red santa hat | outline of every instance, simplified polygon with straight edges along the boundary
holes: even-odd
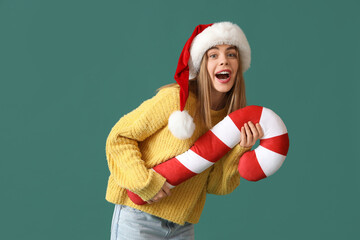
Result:
[[[180,111],[176,111],[169,116],[168,127],[174,136],[180,139],[186,139],[191,137],[195,129],[195,125],[192,118],[186,110],[184,110],[187,98],[188,98],[188,80],[196,77],[199,71],[202,58],[208,49],[214,46],[224,44],[236,46],[239,50],[243,73],[250,67],[251,55],[250,47],[245,35],[238,25],[228,22],[219,22],[214,24],[198,25],[186,43],[181,53],[174,78],[180,87]]]

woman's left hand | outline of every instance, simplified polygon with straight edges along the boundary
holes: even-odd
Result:
[[[245,148],[249,148],[255,145],[256,141],[264,136],[263,130],[262,129],[259,123],[258,122],[255,126],[250,120],[249,122],[244,124],[244,125],[241,129],[241,137],[240,146],[244,147]]]

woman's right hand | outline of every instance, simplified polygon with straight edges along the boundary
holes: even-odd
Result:
[[[156,202],[157,202],[164,198],[164,197],[169,196],[171,195],[170,188],[170,184],[167,182],[166,181],[158,193],[151,199],[146,202],[150,204]]]

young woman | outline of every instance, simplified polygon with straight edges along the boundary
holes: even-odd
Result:
[[[107,201],[115,204],[111,230],[111,239],[194,239],[194,224],[198,222],[204,205],[207,193],[221,195],[230,193],[239,185],[240,177],[237,168],[240,156],[250,149],[263,134],[261,127],[250,122],[241,128],[241,142],[220,160],[203,172],[184,182],[172,190],[163,176],[150,169],[153,167],[189,149],[197,139],[231,112],[246,106],[245,87],[243,73],[250,67],[250,48],[243,32],[237,25],[229,22],[219,23],[197,26],[186,44],[180,57],[175,77],[177,83],[162,87],[154,97],[144,102],[135,110],[121,118],[111,130],[106,143],[106,152],[110,173],[106,196]],[[127,196],[126,189],[135,193],[149,203],[145,205],[136,205]]]

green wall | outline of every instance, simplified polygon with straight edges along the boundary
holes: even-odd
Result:
[[[228,20],[239,24],[246,34],[252,49],[252,64],[245,76],[249,104],[261,105],[272,109],[282,117],[287,126],[291,141],[288,157],[279,172],[267,179],[255,183],[244,180],[232,194],[225,196],[209,196],[199,224],[195,228],[197,240],[226,239],[354,239],[358,235],[360,194],[358,141],[359,129],[359,66],[360,60],[359,1],[228,1],[181,1],[49,0],[0,0],[0,102],[1,106],[0,143],[1,148],[0,169],[0,239],[109,239],[113,205],[104,200],[108,174],[105,152],[105,141],[110,130],[119,118],[153,95],[158,87],[172,82],[180,51],[197,24]]]

